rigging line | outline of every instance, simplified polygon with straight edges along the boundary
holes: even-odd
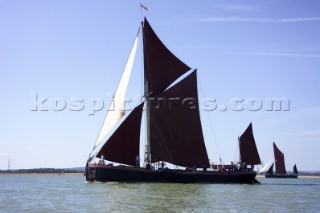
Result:
[[[217,143],[216,137],[214,132],[212,123],[211,118],[208,111],[206,111],[206,113],[208,117],[210,125],[211,133],[212,131],[213,136],[217,151],[218,151],[218,154],[221,165],[222,163],[221,157],[220,153]],[[204,91],[202,87],[201,81],[199,80],[200,89],[203,96],[204,98],[205,96]],[[199,77],[200,79],[200,76]]]
[[[173,160],[169,150],[166,143],[164,143],[165,147],[166,150],[171,161],[173,162]],[[165,141],[163,134],[160,128],[158,128],[159,130],[159,132],[163,141]],[[162,146],[160,142],[160,144],[162,150]]]
[[[172,163],[173,161],[173,160],[168,148],[166,143],[164,143],[164,148],[161,143],[162,142],[156,141],[159,143],[157,143],[159,146],[161,150],[166,150],[167,153],[171,161]],[[157,138],[160,138],[160,140],[165,141],[163,134],[163,133],[160,128],[157,128],[158,130],[157,134],[158,133],[156,136],[160,136],[159,135],[161,136]],[[155,120],[157,119],[154,119],[150,122],[152,122],[154,126],[159,126],[158,123],[159,123],[159,119]],[[157,158],[156,161],[158,161],[159,162]],[[166,160],[161,160],[164,161]],[[158,149],[157,151],[159,151]]]
[[[143,13],[141,3],[140,4],[140,10],[141,20],[143,23]]]
[[[142,40],[140,45],[141,52],[140,57],[141,58],[140,62],[141,78],[142,83],[141,86],[141,92],[142,90],[141,94],[143,94],[143,98],[145,96],[144,87],[144,78],[143,73],[144,75],[143,70],[144,72],[143,67],[143,44],[144,46],[143,42],[144,38],[142,37],[144,36],[143,33],[143,13],[141,5],[141,4],[140,2],[140,6],[141,22],[141,26],[140,24],[141,32],[141,36]]]
[[[162,142],[157,141],[159,142],[157,143],[160,147],[161,150],[166,150],[166,152],[168,155],[170,161],[173,162],[173,159],[170,153],[170,152],[169,148],[168,148],[166,143],[165,142],[163,147],[161,143]],[[159,136],[160,134],[160,140],[165,141],[165,139],[162,131],[159,127],[158,129],[157,127],[158,131],[156,136]],[[154,119],[150,122],[152,122],[154,126],[160,126],[156,124],[160,123],[159,122],[159,119]],[[172,163],[174,165],[178,168],[177,165],[176,165]],[[162,160],[160,161],[164,161],[166,162],[168,161]],[[159,161],[156,159],[157,162],[161,162]]]

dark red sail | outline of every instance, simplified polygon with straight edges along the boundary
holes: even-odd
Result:
[[[270,167],[266,173],[266,174],[273,175],[273,169],[274,163],[272,163],[271,167]]]
[[[104,159],[114,162],[121,163],[134,166],[136,157],[139,153],[140,129],[141,123],[141,119],[143,107],[143,102],[131,112],[128,116],[115,131],[114,133],[104,145],[98,153],[97,156],[98,157],[104,156]]]
[[[190,68],[169,51],[166,47],[161,41],[155,33],[146,19],[144,21],[143,33],[144,55],[144,71],[145,79],[148,83],[148,93],[153,93],[151,94],[156,95],[162,92],[179,77],[190,69]]]
[[[151,153],[151,162],[165,161],[179,166],[190,167],[196,166],[198,168],[209,167],[208,157],[204,141],[201,125],[198,103],[197,87],[196,70],[178,83],[153,99],[149,99],[150,107],[150,131]]]
[[[293,168],[293,170],[294,174],[298,174],[298,172],[296,164],[295,164]]]
[[[278,148],[274,142],[273,141],[274,154],[275,160],[276,174],[287,174],[285,166],[284,155]]]
[[[261,164],[261,162],[260,157],[258,152],[253,134],[252,125],[252,123],[251,122],[245,131],[240,137],[239,140],[240,158],[241,162],[243,162],[249,165],[254,165]]]

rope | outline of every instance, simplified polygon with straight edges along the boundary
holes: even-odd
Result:
[[[222,164],[221,156],[220,153],[217,143],[216,137],[214,132],[212,123],[211,118],[208,111],[206,111],[206,113],[208,117],[210,125],[210,127],[214,140],[215,145],[217,150],[220,163]],[[202,87],[201,81],[199,80],[200,89],[203,97],[205,97],[204,91]]]

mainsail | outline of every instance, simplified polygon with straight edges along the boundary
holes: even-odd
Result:
[[[275,160],[276,174],[287,174],[285,166],[284,155],[278,148],[274,142],[273,141],[274,154]]]
[[[251,122],[245,131],[240,137],[239,139],[240,157],[241,162],[243,162],[249,165],[254,165],[261,164],[259,153],[258,153],[255,141],[253,134],[252,125],[252,123]]]
[[[145,18],[143,27],[144,59],[144,70],[147,98],[147,128],[149,128],[148,144],[151,156],[150,162],[166,161],[176,165],[188,167],[209,167],[209,163],[203,137],[198,106],[197,81],[195,71],[167,90],[164,90],[190,69],[190,67],[180,60],[168,50],[155,33]],[[193,106],[189,106],[191,100]]]
[[[137,48],[139,36],[140,28],[139,29],[135,38],[134,43],[132,48],[127,62],[121,78],[111,104],[110,105],[107,115],[103,124],[99,135],[95,144],[94,148],[98,146],[102,141],[108,133],[115,125],[125,114],[125,104],[126,92],[134,60]]]
[[[198,105],[196,70],[191,73],[191,74],[169,89],[150,100],[150,122],[151,159],[152,162],[163,161],[169,162],[179,166],[192,167],[194,166],[198,168],[209,167],[209,163],[203,136]]]

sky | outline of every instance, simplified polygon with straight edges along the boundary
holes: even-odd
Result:
[[[212,162],[218,163],[220,157],[225,164],[238,158],[238,138],[252,121],[255,140],[263,163],[273,159],[272,141],[276,142],[277,146],[284,152],[287,170],[291,171],[295,162],[300,170],[320,170],[320,95],[320,2],[316,0],[303,1],[295,0],[272,0],[268,1],[250,0],[217,0],[207,1],[147,0],[141,1],[149,10],[141,13],[140,2],[135,0],[86,1],[82,0],[0,0],[0,95],[1,99],[0,112],[0,169],[7,169],[9,157],[11,169],[50,167],[58,168],[84,166],[88,156],[97,138],[108,107],[119,80],[141,21],[141,17],[145,15],[160,38],[174,54],[191,67],[198,69],[198,85],[201,108],[205,100],[215,100],[216,110],[201,110],[202,125],[209,157]],[[140,43],[126,97],[133,98],[142,94],[142,52]],[[271,99],[283,100],[282,109],[270,108]],[[85,107],[81,110],[77,110],[72,101],[82,99]],[[102,98],[104,105],[94,106],[95,100],[100,105]],[[59,100],[60,106],[55,106],[55,100]]]

